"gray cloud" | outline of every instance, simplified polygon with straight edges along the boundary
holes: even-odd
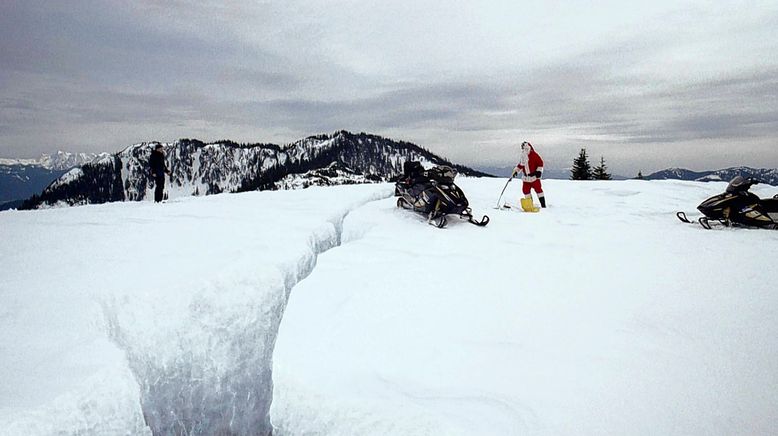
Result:
[[[729,18],[715,8],[656,6],[661,13],[640,28],[613,27],[609,32],[581,28],[582,40],[543,40],[531,35],[496,34],[515,44],[529,39],[545,50],[495,41],[467,39],[488,36],[489,28],[463,28],[470,21],[461,14],[436,15],[437,31],[421,33],[423,21],[401,19],[409,11],[417,14],[440,7],[422,2],[412,8],[380,6],[394,19],[389,21],[362,14],[381,5],[359,5],[349,0],[324,3],[295,1],[232,5],[213,1],[114,1],[76,0],[66,3],[10,0],[0,6],[0,156],[27,156],[58,147],[80,151],[114,150],[138,140],[199,136],[203,139],[231,138],[240,141],[291,141],[305,135],[344,128],[378,133],[413,141],[465,163],[491,165],[513,160],[515,143],[527,138],[537,143],[555,167],[565,166],[578,147],[585,146],[611,160],[611,167],[627,172],[664,163],[668,156],[703,167],[750,161],[778,167],[778,152],[768,146],[778,137],[778,73],[775,8],[753,6],[751,12]],[[723,60],[745,42],[751,51],[727,63]],[[739,147],[740,153],[720,153],[719,142]],[[552,35],[567,34],[552,23],[545,34]],[[493,27],[512,32],[515,26],[496,21]],[[487,12],[492,20],[503,18]]]

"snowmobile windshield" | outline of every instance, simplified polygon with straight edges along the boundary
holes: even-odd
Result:
[[[741,176],[737,176],[731,180],[726,189],[726,193],[734,193],[746,191],[750,188],[751,184],[750,181]]]
[[[441,167],[443,177],[447,179],[454,180],[457,174],[456,170],[452,168],[447,166],[442,166],[444,167]]]
[[[440,165],[427,171],[427,175],[432,179],[436,180],[440,182],[444,182],[451,183],[457,175],[457,171],[449,166],[445,165]]]

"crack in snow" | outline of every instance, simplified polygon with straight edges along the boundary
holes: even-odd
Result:
[[[269,414],[273,394],[272,357],[279,326],[290,295],[294,287],[313,272],[319,255],[342,244],[343,222],[351,212],[371,202],[390,197],[387,193],[378,191],[368,198],[352,205],[314,230],[308,239],[308,250],[296,260],[264,269],[249,277],[218,277],[204,284],[202,289],[186,307],[186,316],[162,326],[162,331],[154,331],[151,340],[135,318],[144,316],[143,311],[126,308],[127,301],[104,301],[102,305],[109,338],[126,353],[128,365],[140,389],[141,408],[145,422],[155,435],[217,434],[222,435],[270,435],[273,431]],[[225,303],[220,295],[228,292],[234,297]],[[233,294],[237,294],[242,304],[237,304]]]

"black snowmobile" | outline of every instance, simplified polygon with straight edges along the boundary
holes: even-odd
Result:
[[[467,199],[461,189],[453,183],[457,173],[453,168],[446,166],[437,166],[425,171],[420,162],[410,161],[403,165],[403,174],[395,183],[395,194],[397,198],[397,207],[413,210],[425,216],[429,224],[442,228],[446,226],[448,222],[447,215],[454,214],[478,226],[488,225],[489,217],[485,215],[479,222],[474,218]]]
[[[737,176],[729,184],[724,193],[711,197],[700,204],[697,209],[705,216],[699,218],[698,222],[707,229],[711,229],[711,225],[717,223],[726,226],[736,226],[772,229],[778,229],[778,194],[769,199],[762,199],[749,191],[750,187],[760,182],[753,179],[746,179],[741,176]],[[688,223],[692,222],[684,212],[677,212],[677,217],[682,221]]]

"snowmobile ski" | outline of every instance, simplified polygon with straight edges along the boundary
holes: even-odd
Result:
[[[710,230],[714,227],[722,226],[725,227],[729,227],[733,224],[727,220],[723,219],[712,219],[705,216],[701,216],[693,219],[689,218],[685,212],[681,211],[676,213],[677,218],[683,223],[696,225],[698,224],[704,228]]]
[[[461,215],[460,213],[460,218],[467,219],[470,223],[480,227],[486,226],[490,222],[490,218],[486,215],[483,216],[480,221],[475,219],[470,208],[467,208]]]
[[[677,218],[681,221],[688,224],[691,224],[692,222],[693,221],[689,220],[685,212],[681,211],[680,211],[676,213]]]

